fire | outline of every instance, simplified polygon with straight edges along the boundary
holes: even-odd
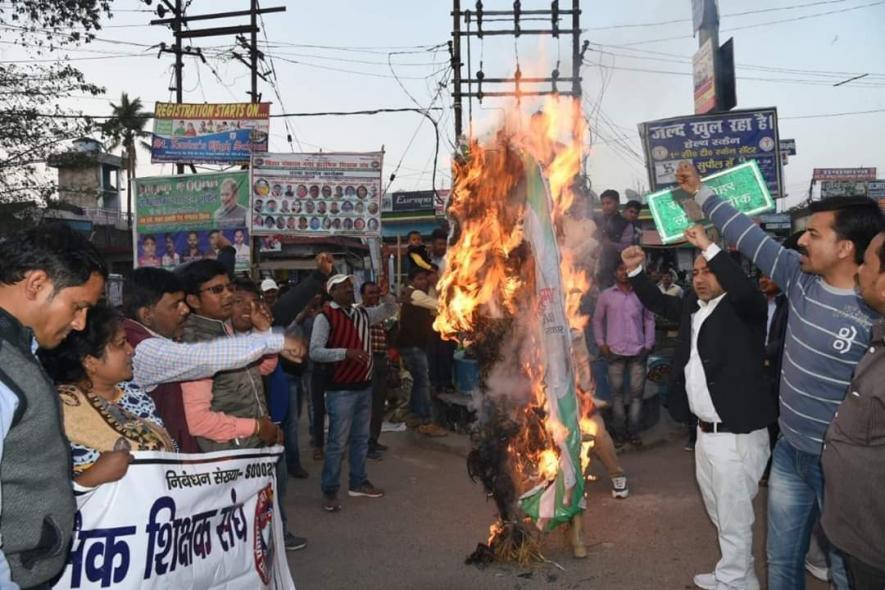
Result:
[[[564,350],[570,355],[570,331],[582,334],[588,318],[580,312],[580,301],[591,285],[586,252],[592,231],[584,225],[587,221],[570,216],[583,157],[585,127],[579,101],[551,98],[540,112],[526,117],[514,108],[506,117],[497,133],[487,143],[471,138],[466,155],[454,162],[454,183],[448,213],[455,223],[444,272],[437,285],[440,305],[433,328],[445,338],[459,341],[475,355],[480,364],[483,401],[496,420],[484,451],[499,448],[507,456],[494,467],[509,471],[516,498],[534,489],[548,487],[559,477],[563,477],[563,502],[574,507],[582,501],[583,479],[589,465],[589,454],[597,428],[592,419],[592,392],[551,378],[545,349],[551,338],[548,329],[565,310]],[[525,239],[529,220],[541,210],[528,204],[527,187],[538,168],[550,192],[549,225],[553,226],[559,254],[559,288],[538,288],[549,269],[536,267],[541,255]],[[564,422],[558,411],[558,398],[578,390],[579,422]],[[490,543],[512,528],[514,514],[496,494],[501,519],[490,527]],[[573,444],[581,446],[580,465],[574,465]],[[507,444],[496,446],[493,442],[506,434]],[[562,375],[574,376],[567,368]],[[576,476],[563,476],[580,470]]]

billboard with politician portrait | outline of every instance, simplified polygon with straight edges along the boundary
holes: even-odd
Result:
[[[214,258],[220,248],[220,236],[224,236],[236,249],[236,271],[249,270],[251,255],[247,221],[249,200],[248,171],[233,172],[178,176],[144,178],[135,180],[135,266],[157,266],[171,269],[181,264],[205,258]]]

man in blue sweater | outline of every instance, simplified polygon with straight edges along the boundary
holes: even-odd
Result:
[[[869,344],[876,312],[866,305],[855,290],[855,276],[867,246],[883,227],[883,218],[877,203],[871,199],[842,197],[812,202],[810,222],[799,242],[799,252],[786,250],[744,215],[701,183],[697,170],[687,162],[677,168],[677,180],[681,189],[694,196],[704,213],[730,243],[780,286],[788,300],[789,310],[780,381],[780,427],[782,435],[773,452],[769,485],[767,547],[769,590],[804,589],[803,565],[811,531],[822,505],[823,479],[820,458],[825,432],[843,398],[853,370]],[[830,552],[832,580],[839,590],[849,589],[843,561],[837,554]]]

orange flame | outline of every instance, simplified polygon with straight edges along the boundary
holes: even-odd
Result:
[[[433,328],[445,338],[460,341],[467,347],[481,340],[490,320],[516,318],[521,326],[515,369],[529,384],[530,398],[517,419],[524,427],[508,448],[511,464],[523,490],[554,480],[561,464],[560,446],[570,433],[566,427],[550,417],[542,369],[540,303],[534,291],[534,267],[521,264],[525,259],[522,220],[526,203],[519,196],[525,173],[519,151],[529,153],[541,166],[553,200],[551,219],[560,237],[560,267],[569,327],[582,333],[588,318],[580,312],[580,301],[591,285],[587,264],[568,247],[569,212],[575,200],[575,181],[581,171],[585,126],[579,100],[547,99],[541,114],[525,116],[516,109],[510,111],[492,140],[482,143],[473,137],[468,144],[466,157],[457,158],[453,165],[454,181],[448,212],[457,224],[447,255],[446,268],[437,285],[440,304]],[[589,418],[580,420],[586,446],[582,455],[582,468],[586,471],[596,426]],[[581,392],[582,417],[590,415],[585,411],[585,396],[592,408],[592,393]],[[499,522],[490,527],[490,540],[501,531]]]

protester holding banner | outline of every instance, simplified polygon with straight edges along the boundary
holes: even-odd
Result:
[[[66,436],[70,442],[75,482],[89,488],[120,479],[125,474],[130,460],[129,450],[176,451],[175,444],[158,416],[151,398],[136,386],[123,387],[123,383],[131,379],[133,350],[126,338],[122,314],[102,302],[90,311],[84,330],[70,333],[57,349],[40,352],[40,358],[48,373],[57,384]]]
[[[63,434],[55,388],[34,356],[37,347],[47,350],[57,347],[69,332],[84,329],[89,310],[103,294],[107,268],[96,248],[82,234],[63,225],[40,227],[7,235],[0,243],[0,456],[0,488],[2,496],[0,587],[5,588],[46,586],[65,566],[74,521],[75,505],[70,480],[69,447]]]
[[[214,378],[182,383],[185,414],[190,433],[195,436],[200,449],[205,452],[227,449],[267,446],[282,442],[282,432],[270,419],[265,401],[261,376],[270,372],[276,367],[277,358],[267,356],[261,364],[215,374]],[[186,301],[192,312],[185,323],[182,337],[185,342],[204,342],[231,336],[230,320],[232,316],[234,286],[223,265],[214,260],[201,260],[182,268],[179,275],[184,285]],[[262,333],[270,328],[271,319],[264,314],[256,314],[255,328]]]
[[[184,286],[179,278],[171,272],[159,269],[146,268],[134,270],[123,285],[123,311],[127,318],[124,324],[129,342],[136,349],[133,361],[133,381],[150,394],[165,425],[182,452],[191,453],[199,452],[199,446],[190,434],[186,421],[180,382],[211,377],[217,372],[241,368],[268,354],[281,353],[290,358],[299,358],[305,353],[305,344],[301,339],[268,332],[235,338],[220,338],[214,341],[189,344],[178,342],[190,310],[185,302]]]
[[[820,459],[825,432],[846,392],[854,368],[869,345],[871,328],[878,315],[859,298],[855,290],[857,271],[867,245],[883,227],[883,216],[877,203],[871,199],[850,197],[825,199],[812,203],[808,228],[799,241],[800,253],[786,250],[747,217],[702,184],[697,170],[689,163],[681,163],[675,175],[681,189],[694,198],[728,243],[733,244],[783,289],[790,306],[780,388],[780,438],[774,450],[769,484],[767,553],[770,590],[800,588],[811,529],[822,502],[824,485]],[[843,560],[836,552],[830,552],[832,579],[839,590],[849,588]]]
[[[730,257],[708,238],[703,227],[698,224],[685,231],[686,240],[701,251],[693,266],[693,292],[682,298],[664,295],[642,271],[644,252],[636,246],[623,250],[622,256],[637,296],[652,311],[679,324],[679,338],[672,365],[669,408],[674,419],[684,422],[692,415],[698,417],[695,471],[704,504],[717,531],[721,556],[713,572],[694,575],[694,585],[707,590],[723,588],[755,589],[760,587],[754,568],[753,547],[754,498],[770,452],[767,427],[776,417],[775,405],[766,388],[763,371],[764,333],[767,305],[761,292]]]

